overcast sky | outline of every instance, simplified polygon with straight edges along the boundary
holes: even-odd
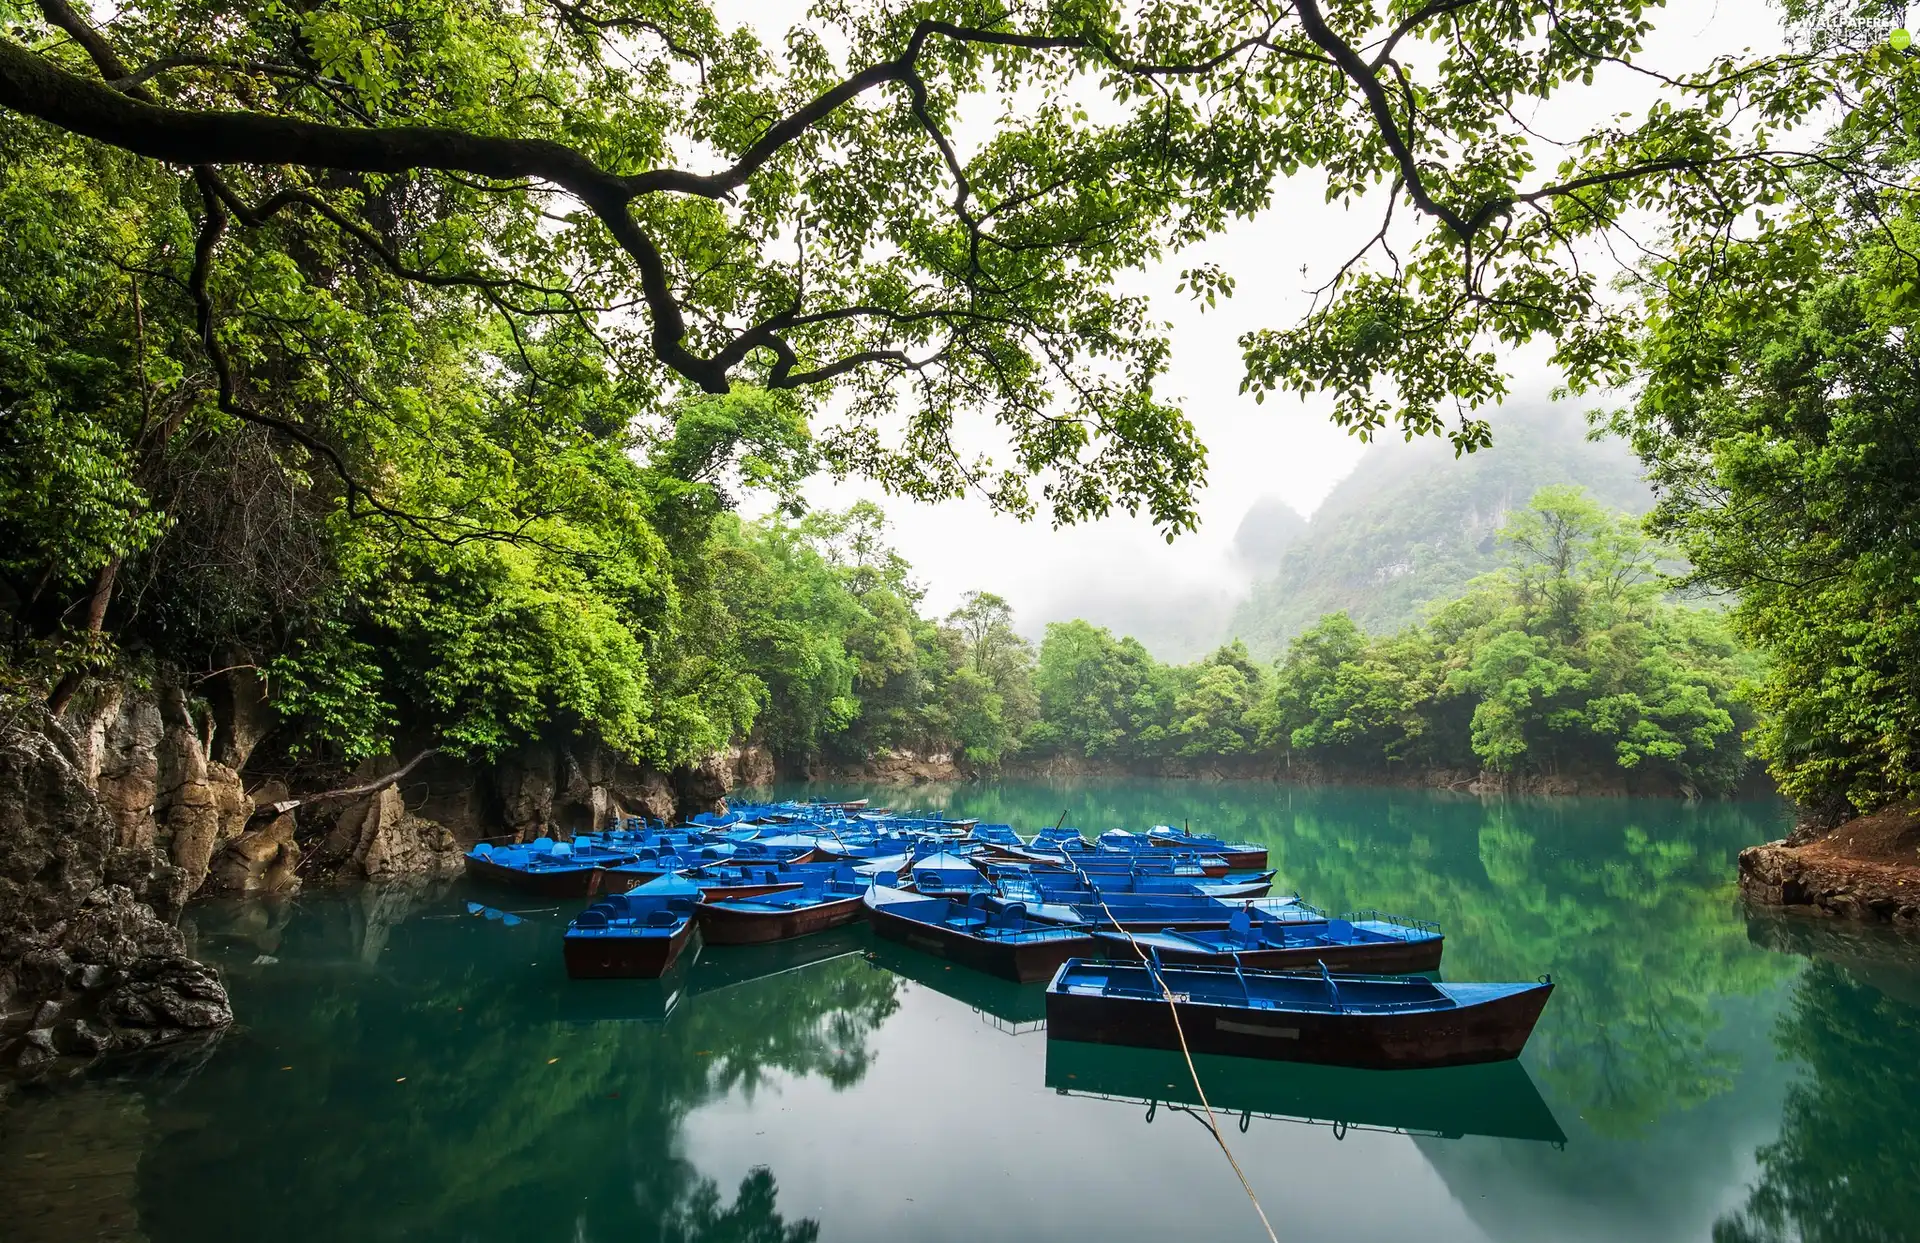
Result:
[[[912,563],[934,613],[944,613],[967,589],[989,589],[1010,599],[1024,631],[1036,637],[1048,621],[1080,616],[1118,628],[1143,615],[1190,608],[1219,616],[1247,586],[1227,555],[1235,529],[1252,503],[1273,494],[1308,516],[1366,448],[1327,421],[1328,402],[1271,396],[1263,406],[1237,391],[1242,372],[1236,340],[1246,330],[1291,324],[1305,311],[1308,287],[1321,282],[1379,226],[1377,209],[1347,211],[1324,203],[1323,184],[1306,175],[1279,186],[1270,211],[1140,277],[1138,288],[1152,296],[1156,317],[1172,322],[1173,360],[1160,391],[1182,402],[1208,449],[1208,485],[1200,500],[1201,529],[1168,546],[1146,520],[1119,516],[1077,528],[1053,529],[1044,518],[1023,525],[972,499],[927,506],[885,496],[869,485],[818,480],[808,491],[813,505],[841,506],[860,496],[881,501],[893,521],[894,544]],[[1641,63],[1671,71],[1696,68],[1715,54],[1776,47],[1781,39],[1774,9],[1758,0],[1685,0],[1649,14],[1658,29]],[[1649,97],[1641,78],[1620,71],[1528,118],[1537,131],[1568,138],[1611,114],[1641,108]],[[1204,314],[1173,289],[1180,270],[1206,260],[1217,261],[1238,279],[1236,296]],[[1514,398],[1540,400],[1555,382],[1541,351],[1532,350],[1514,362]],[[754,4],[754,23],[770,36],[777,6]]]

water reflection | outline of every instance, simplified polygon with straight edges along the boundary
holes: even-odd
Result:
[[[1725,1002],[1776,988],[1794,969],[1790,960],[1753,952],[1734,894],[1734,859],[1740,848],[1771,835],[1785,814],[1782,805],[1591,799],[1484,799],[1424,791],[1140,781],[1092,786],[1040,783],[951,788],[943,802],[950,812],[1027,828],[1060,820],[1089,832],[1163,822],[1266,845],[1280,890],[1297,889],[1308,901],[1337,911],[1368,907],[1439,920],[1447,936],[1446,976],[1459,979],[1530,979],[1549,971],[1560,986],[1532,1038],[1528,1059],[1554,1105],[1601,1134],[1630,1138],[1675,1111],[1689,1110],[1732,1088],[1737,1056],[1723,1039]],[[875,797],[908,800],[913,793],[880,790]]]
[[[1814,962],[1793,988],[1790,1008],[1779,1018],[1774,1036],[1782,1052],[1803,1067],[1786,1093],[1778,1138],[1758,1149],[1759,1175],[1744,1206],[1715,1224],[1714,1243],[1873,1243],[1912,1239],[1920,1225],[1920,1194],[1913,1176],[1920,1167],[1920,1132],[1914,1128],[1920,1097],[1920,943],[1879,930],[1765,918],[1754,922],[1755,942],[1809,955]]]
[[[662,981],[567,981],[557,936],[571,908],[528,909],[520,928],[469,918],[455,888],[306,895],[294,903],[196,907],[194,936],[228,971],[244,1023],[193,1076],[92,1085],[106,1126],[75,1105],[50,1105],[31,1135],[15,1126],[27,1107],[0,1114],[0,1197],[17,1193],[8,1165],[19,1153],[99,1146],[123,1204],[95,1215],[161,1243],[209,1238],[500,1240],[872,1240],[1021,1236],[1038,1241],[1253,1237],[1258,1223],[1206,1131],[1174,1112],[1196,1104],[1182,1067],[1162,1053],[1056,1044],[1039,1035],[1044,995],[850,930],[782,945],[704,950]],[[1448,934],[1447,976],[1522,979],[1550,970],[1561,986],[1522,1062],[1450,1079],[1202,1059],[1201,1074],[1242,1163],[1290,1243],[1418,1235],[1426,1243],[1621,1239],[1823,1240],[1908,1238],[1918,1205],[1898,1171],[1920,1164],[1904,1122],[1920,1104],[1914,949],[1809,938],[1804,926],[1745,921],[1728,888],[1738,847],[1778,833],[1778,808],[1615,802],[1492,802],[1419,793],[1140,783],[1136,785],[967,787],[950,792],[950,810],[1026,826],[1066,818],[1091,831],[1163,820],[1267,843],[1283,883],[1330,907],[1370,906],[1440,919]],[[40,1238],[79,1239],[82,1215],[42,1213]]]
[[[255,1237],[267,1222],[281,1238],[724,1239],[811,1240],[818,1225],[779,1213],[774,1175],[750,1171],[732,1196],[674,1155],[677,1128],[690,1110],[730,1093],[750,1097],[771,1073],[818,1076],[843,1089],[859,1082],[872,1058],[866,1039],[895,1009],[893,979],[868,967],[852,943],[798,943],[758,955],[706,955],[672,979],[581,988],[559,971],[557,931],[568,911],[530,912],[519,928],[464,916],[464,893],[422,894],[393,890],[312,899],[278,932],[276,962],[261,963],[258,937],[221,935],[260,922],[240,911],[207,911],[202,942],[233,947],[225,962],[252,1028],[229,1041],[228,1063],[177,1093],[140,1173],[150,1238]]]
[[[934,957],[888,939],[871,936],[869,956],[878,967],[956,1000],[981,1015],[985,1021],[1015,1036],[1045,1029],[1045,987],[1041,984],[1021,984]]]
[[[1244,1134],[1255,1116],[1327,1126],[1342,1138],[1351,1129],[1398,1131],[1451,1139],[1474,1135],[1562,1144],[1566,1137],[1522,1065],[1517,1061],[1440,1069],[1381,1073],[1349,1068],[1261,1062],[1201,1054],[1193,1062],[1208,1105],[1223,1123],[1235,1121]],[[1185,1060],[1179,1053],[1053,1040],[1047,1047],[1046,1083],[1058,1093],[1131,1100],[1148,1106],[1148,1123],[1160,1107],[1186,1111],[1204,1105]]]

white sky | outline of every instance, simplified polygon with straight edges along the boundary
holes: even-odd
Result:
[[[1221,619],[1247,585],[1227,556],[1235,529],[1253,502],[1274,494],[1308,516],[1366,449],[1327,420],[1328,402],[1271,395],[1263,406],[1237,391],[1242,372],[1236,340],[1246,330],[1292,324],[1307,306],[1306,289],[1320,283],[1378,227],[1378,211],[1328,205],[1318,179],[1306,176],[1278,186],[1271,210],[1141,276],[1138,288],[1152,297],[1155,317],[1172,322],[1173,360],[1159,391],[1182,402],[1208,449],[1208,485],[1200,500],[1201,529],[1168,546],[1146,520],[1119,516],[1075,528],[1053,529],[1043,517],[1025,525],[971,499],[929,506],[885,496],[871,484],[818,480],[807,490],[811,504],[838,507],[864,496],[882,502],[893,522],[893,540],[928,590],[928,609],[944,614],[967,589],[993,590],[1013,603],[1022,631],[1037,637],[1046,622],[1078,616],[1120,628],[1144,613],[1192,611]],[[1777,47],[1782,42],[1775,11],[1760,0],[1684,0],[1648,13],[1657,28],[1640,63],[1671,72],[1697,68],[1716,54]],[[1569,137],[1613,114],[1639,108],[1650,98],[1643,78],[1620,71],[1567,95],[1528,119],[1552,137]],[[1236,296],[1204,314],[1174,290],[1179,271],[1208,259],[1218,262],[1238,279]],[[1555,382],[1540,349],[1513,360],[1516,400],[1541,399]],[[799,6],[760,0],[743,11],[766,38],[799,15]]]

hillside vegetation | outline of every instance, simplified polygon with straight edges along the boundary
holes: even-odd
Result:
[[[1742,734],[1754,721],[1743,688],[1759,671],[1757,660],[1736,643],[1721,612],[1671,603],[1656,567],[1663,550],[1643,535],[1639,520],[1606,509],[1576,487],[1545,488],[1509,515],[1492,539],[1500,565],[1433,610],[1425,622],[1371,636],[1343,611],[1329,614],[1295,639],[1282,661],[1264,666],[1236,641],[1193,666],[1160,666],[1136,643],[1078,621],[1049,626],[1033,674],[1040,716],[1025,742],[1033,751],[1141,766],[1187,766],[1225,759],[1252,771],[1277,771],[1303,761],[1329,774],[1365,775],[1482,772],[1654,792],[1724,795],[1735,791],[1747,766]]]
[[[1252,508],[1235,537],[1236,555],[1257,573],[1253,592],[1232,617],[1228,637],[1243,640],[1256,656],[1273,657],[1327,613],[1343,612],[1368,631],[1393,631],[1418,619],[1423,607],[1455,595],[1473,578],[1501,564],[1495,536],[1507,516],[1545,486],[1578,484],[1606,507],[1635,514],[1649,510],[1653,499],[1632,453],[1619,441],[1587,441],[1584,422],[1574,411],[1536,408],[1503,415],[1494,447],[1458,458],[1444,443],[1376,444],[1306,523],[1283,505],[1263,501]]]

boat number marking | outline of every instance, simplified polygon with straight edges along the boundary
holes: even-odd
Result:
[[[1234,1033],[1277,1038],[1298,1039],[1300,1035],[1300,1029],[1289,1027],[1271,1027],[1237,1022],[1225,1019],[1216,1019],[1216,1030]]]

